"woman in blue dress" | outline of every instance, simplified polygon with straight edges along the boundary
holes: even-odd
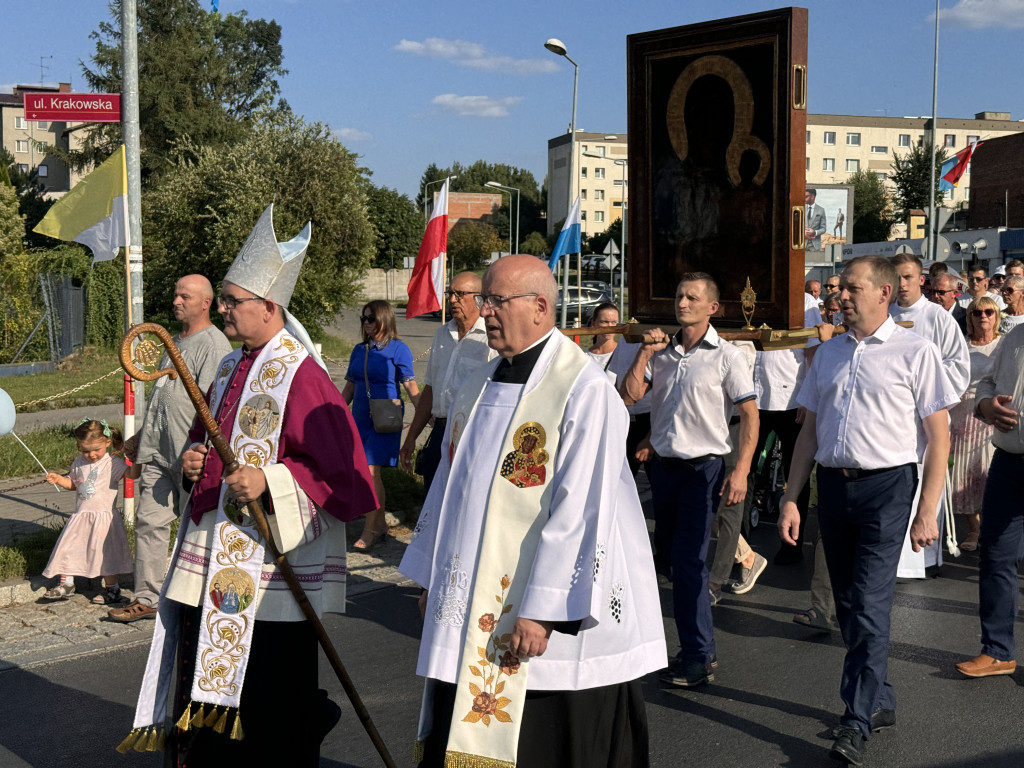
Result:
[[[360,319],[363,343],[353,350],[342,396],[350,405],[364,448],[380,506],[366,515],[361,536],[354,544],[355,549],[368,550],[381,540],[388,530],[385,520],[385,493],[382,481],[382,468],[396,466],[402,437],[401,432],[381,434],[374,430],[369,410],[369,398],[399,399],[399,384],[406,389],[415,409],[419,393],[413,370],[413,356],[407,345],[398,339],[394,309],[386,300],[373,300],[363,307]]]

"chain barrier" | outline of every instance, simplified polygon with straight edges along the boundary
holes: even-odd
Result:
[[[0,495],[7,494],[34,486],[46,483],[45,479],[42,479],[11,488],[0,488]]]
[[[97,383],[117,373],[123,373],[123,369],[119,367],[96,379],[87,383],[66,391],[59,394],[21,403],[15,404],[15,408],[19,408],[52,401],[80,391]]]

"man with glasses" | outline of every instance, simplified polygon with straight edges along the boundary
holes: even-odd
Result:
[[[839,291],[840,283],[840,275],[830,275],[826,281],[826,290],[825,294],[826,296]]]
[[[649,332],[651,342],[640,349],[619,391],[629,405],[651,391],[651,442],[655,452],[650,479],[654,505],[656,558],[661,572],[671,571],[674,615],[680,648],[661,679],[667,684],[682,687],[700,686],[713,680],[712,668],[717,662],[714,642],[708,569],[705,563],[714,515],[720,499],[730,506],[745,502],[748,475],[758,434],[759,421],[752,370],[744,352],[721,339],[709,321],[719,309],[719,287],[709,273],[684,273],[675,293],[675,315],[681,330],[671,337],[659,328]],[[727,475],[724,471],[724,457],[734,449],[729,428],[733,407],[739,419],[739,445],[735,466]]]
[[[932,279],[932,287],[930,300],[944,309],[953,317],[961,331],[966,337],[966,309],[956,302],[957,282],[950,274],[946,273],[937,276]]]
[[[531,255],[510,255],[495,262],[484,275],[481,294],[474,297],[484,319],[488,342],[502,359],[478,367],[461,387],[450,409],[440,467],[399,570],[425,588],[420,602],[425,615],[417,673],[427,679],[419,738],[423,749],[421,768],[440,768],[444,765],[516,765],[543,768],[568,765],[643,766],[649,763],[645,704],[638,678],[665,665],[665,647],[657,585],[645,521],[624,454],[629,415],[608,378],[578,347],[555,329],[556,284],[547,264]]]
[[[990,281],[985,268],[975,264],[969,271],[968,282],[968,291],[958,299],[958,303],[965,309],[976,299],[986,296],[993,298],[1001,309],[1005,307],[1005,303],[997,292],[990,291]]]
[[[480,365],[494,358],[498,354],[488,346],[485,327],[475,300],[481,290],[481,278],[473,272],[463,272],[454,277],[446,294],[452,318],[434,334],[424,386],[420,394],[415,413],[399,455],[402,466],[406,471],[412,471],[411,460],[416,441],[429,420],[433,418],[431,433],[416,462],[416,471],[423,476],[425,488],[429,491],[441,457],[441,449],[449,409],[456,393],[468,376]]]
[[[1024,278],[1015,274],[1008,275],[1001,289],[1002,297],[1006,304],[999,327],[1000,333],[1005,334],[1017,326],[1024,322]]]
[[[126,606],[116,607],[108,612],[108,618],[116,622],[127,623],[155,617],[166,569],[171,522],[178,517],[181,492],[180,457],[187,443],[188,432],[195,417],[195,409],[180,378],[163,377],[156,380],[139,434],[139,447],[133,463],[143,464],[135,529],[134,600]],[[181,330],[173,339],[201,391],[205,392],[213,381],[221,359],[231,351],[230,343],[221,331],[210,322],[210,310],[214,299],[212,286],[205,276],[194,274],[183,277],[176,283],[172,308],[176,320],[181,323]],[[162,369],[171,367],[170,357],[165,352],[158,367]]]

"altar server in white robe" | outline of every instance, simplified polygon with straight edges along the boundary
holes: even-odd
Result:
[[[921,261],[914,254],[897,254],[890,260],[896,269],[899,281],[895,303],[890,305],[889,312],[895,321],[909,321],[913,323],[912,332],[934,343],[938,348],[947,379],[957,394],[962,396],[970,382],[970,355],[966,340],[952,316],[939,305],[927,300],[922,293],[924,278]],[[940,536],[933,544],[914,552],[908,535],[905,540],[897,575],[902,578],[925,578],[925,567],[942,565],[943,521],[940,513],[942,501],[938,512]],[[923,435],[919,435],[922,445],[920,451],[923,455]]]
[[[479,301],[490,345],[502,358],[479,368],[461,388],[449,412],[441,464],[399,570],[425,588],[421,602],[425,615],[417,672],[427,679],[418,737],[423,766],[442,766],[446,755],[457,764],[544,766],[647,766],[648,745],[646,717],[638,678],[665,666],[666,650],[657,586],[646,526],[624,451],[629,422],[625,407],[603,372],[554,328],[555,281],[544,263],[529,255],[504,257],[486,271]]]

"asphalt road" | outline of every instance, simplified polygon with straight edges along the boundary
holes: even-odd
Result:
[[[693,691],[662,688],[655,680],[645,680],[653,767],[827,766],[828,733],[840,710],[838,692],[842,647],[838,636],[813,635],[791,622],[792,611],[805,607],[810,563],[793,567],[768,569],[754,590],[743,596],[727,596],[714,612],[720,664],[713,684]],[[891,768],[1019,768],[1024,762],[1024,674],[983,680],[964,680],[952,669],[955,662],[977,653],[979,632],[976,611],[977,556],[967,555],[944,567],[943,578],[900,584],[894,609],[890,677],[899,698],[897,727],[871,739],[867,765]],[[129,728],[147,649],[135,647],[0,674],[0,766],[79,766],[83,768],[160,765],[156,755],[119,755],[112,750]],[[399,766],[409,764],[422,687],[414,672],[418,632],[414,589],[384,587],[351,600],[348,616],[328,616],[325,622],[367,706]],[[321,683],[346,710],[340,723],[323,744],[321,766],[381,766],[326,661],[321,662]],[[770,556],[774,551],[773,532],[763,524],[752,537],[756,549]],[[664,616],[670,616],[670,592],[662,588]],[[671,619],[665,618],[671,653],[674,631]]]

